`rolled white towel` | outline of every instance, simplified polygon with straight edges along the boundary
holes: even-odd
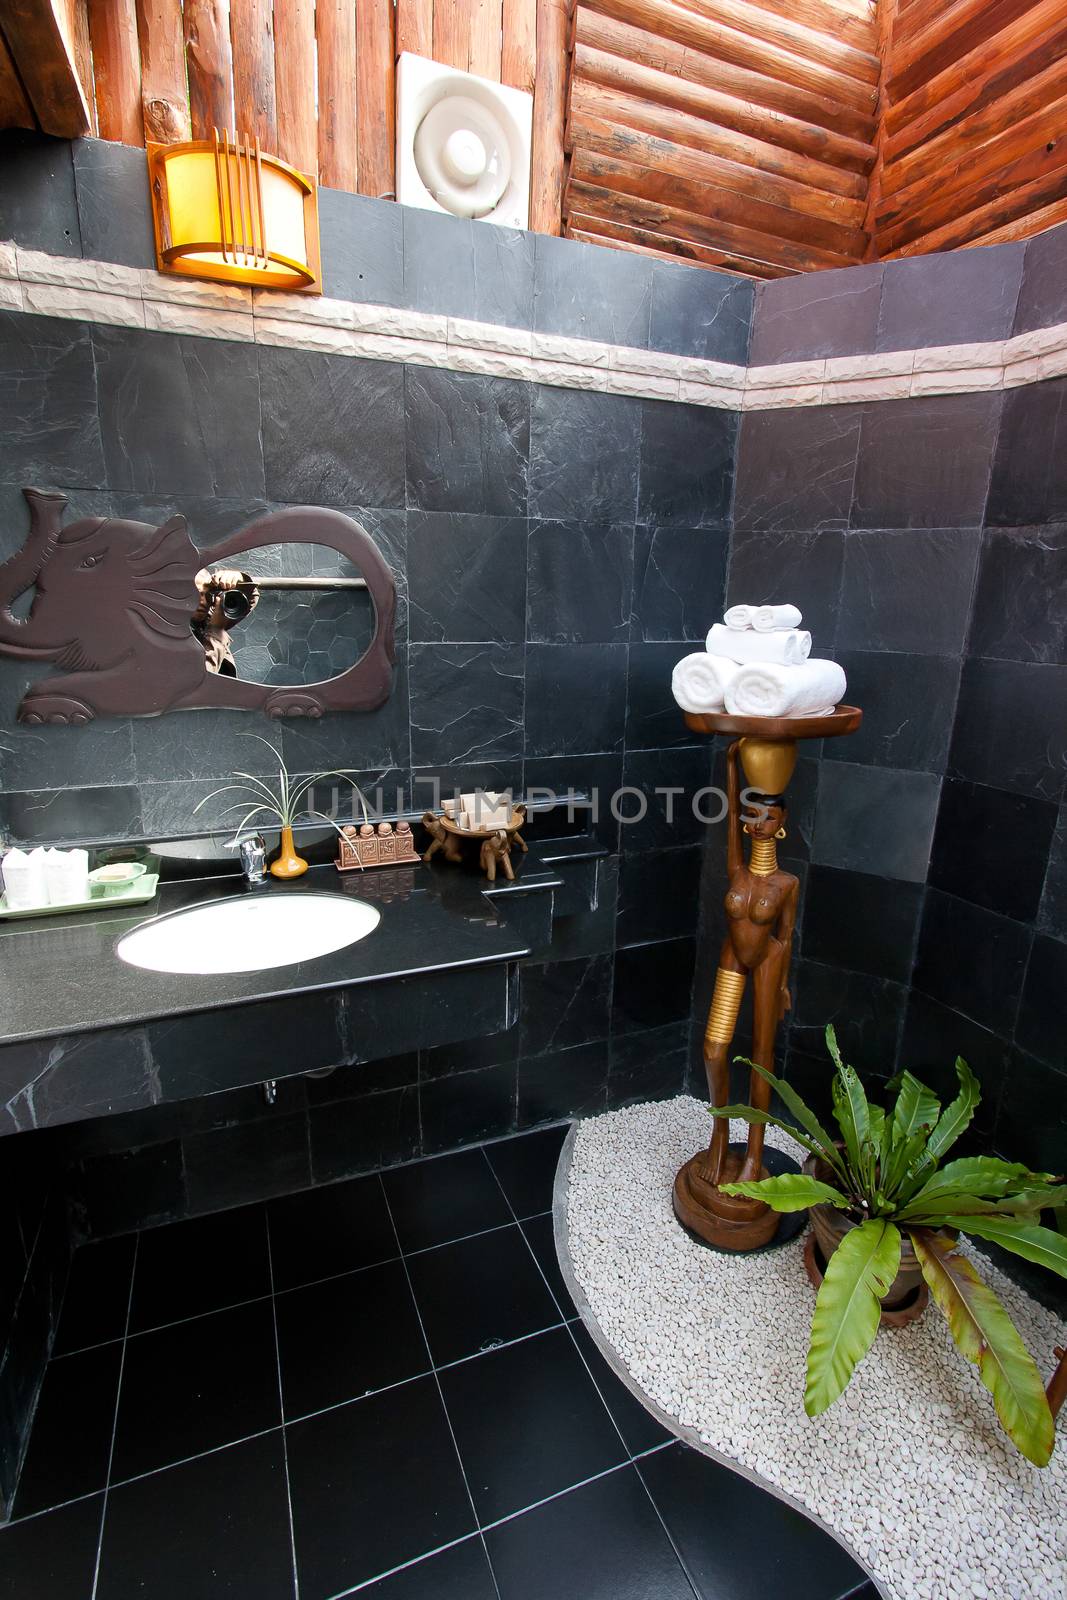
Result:
[[[722,657],[713,657],[704,652],[696,652],[685,657],[676,664],[672,676],[672,693],[677,703],[683,710],[694,713],[722,712],[726,688],[738,669],[736,664]]]
[[[753,626],[753,617],[757,608],[747,604],[739,604],[729,608],[725,611],[723,621],[728,628],[738,631],[743,631]]]
[[[842,701],[847,688],[845,672],[836,661],[809,659],[799,664],[762,663],[743,666],[731,680],[725,693],[725,708],[732,716],[799,717],[825,714]]]
[[[714,624],[708,635],[706,645],[708,653],[741,663],[757,662],[800,663],[809,657],[812,642],[810,632],[794,630],[763,633],[752,630],[740,632],[722,624]]]
[[[798,629],[802,621],[802,614],[796,606],[789,604],[765,605],[753,608],[750,626],[758,632],[774,632]]]

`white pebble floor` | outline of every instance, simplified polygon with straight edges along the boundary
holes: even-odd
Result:
[[[691,1443],[740,1467],[823,1522],[872,1573],[890,1600],[1063,1600],[1067,1589],[1067,1412],[1061,1418],[1061,1440],[1048,1468],[1033,1467],[1006,1441],[976,1369],[960,1357],[934,1304],[909,1328],[881,1331],[841,1400],[814,1422],[803,1411],[804,1367],[814,1297],[802,1260],[803,1236],[776,1251],[745,1258],[709,1251],[686,1236],[673,1217],[670,1189],[678,1166],[709,1140],[708,1109],[694,1098],[682,1097],[669,1102],[634,1106],[579,1123],[567,1142],[557,1183],[556,1235],[565,1272],[582,1291],[575,1297],[592,1333],[620,1375]],[[967,1250],[1004,1303],[1047,1379],[1064,1326],[967,1244]],[[803,1157],[788,1135],[768,1128],[768,1142]],[[730,1136],[739,1141],[747,1130],[736,1122]]]

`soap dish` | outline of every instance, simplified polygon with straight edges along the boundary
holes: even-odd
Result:
[[[6,896],[0,894],[0,920],[8,920],[70,914],[83,911],[107,909],[143,904],[153,899],[157,893],[158,874],[144,873],[120,890],[113,890],[105,895],[103,892],[93,893],[87,898],[63,904],[50,903],[39,907],[12,909],[7,906]]]

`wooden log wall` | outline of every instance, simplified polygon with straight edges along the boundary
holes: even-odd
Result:
[[[884,142],[873,226],[875,247],[880,257],[902,256],[1026,237],[1067,218],[1067,2],[1059,0],[896,0],[885,80]]]
[[[566,124],[567,176],[563,205],[567,234],[768,277],[862,261],[869,243],[864,227],[869,174],[875,162],[876,112],[880,73],[874,0],[581,0],[577,0],[571,31],[572,53]]]
[[[1067,218],[1067,0],[0,0],[0,126],[35,127],[64,138],[90,133],[131,144],[207,137],[216,125],[257,133],[264,145],[326,185],[382,197],[394,196],[395,60],[405,49],[534,93],[531,229],[764,278],[1026,236]]]
[[[88,133],[130,145],[210,137],[214,126],[258,134],[263,146],[329,187],[394,198],[396,57],[405,49],[535,94],[534,228],[559,233],[566,53],[566,0],[2,0],[0,7],[0,127],[27,127],[71,138]],[[550,60],[539,86],[536,69],[539,42]]]

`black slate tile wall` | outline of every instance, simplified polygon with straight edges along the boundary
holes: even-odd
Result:
[[[746,361],[754,297],[752,280],[529,233],[484,225],[325,188],[318,191],[324,292],[332,297],[438,313],[549,333],[593,339],[735,363]],[[59,141],[16,131],[0,132],[0,238],[43,251],[149,268],[155,266],[145,152],[99,140]]]
[[[56,1333],[71,1254],[71,1240],[65,1196],[55,1168],[29,1141],[20,1140],[0,1171],[0,1377],[0,1519],[7,1514],[14,1491],[29,1421],[35,1406],[46,1354]]]
[[[272,1107],[257,1089],[232,1090],[209,1029],[199,1050],[205,1098],[27,1135],[73,1166],[79,1230],[96,1235],[316,1183],[682,1085],[694,963],[702,828],[688,811],[689,796],[711,780],[711,750],[692,741],[670,696],[670,670],[723,608],[738,419],[703,408],[542,387],[510,380],[8,314],[0,323],[0,559],[24,538],[23,482],[66,489],[74,512],[119,513],[155,521],[182,510],[201,543],[288,502],[338,505],[365,524],[398,575],[398,666],[392,698],[379,712],[275,729],[294,770],[354,767],[389,795],[431,776],[468,785],[602,789],[592,833],[613,853],[597,865],[564,866],[552,937],[519,972],[516,1026],[500,1036],[283,1081]],[[747,281],[323,192],[321,222],[327,293],[738,362],[745,360],[753,292]],[[19,728],[13,713],[33,670],[0,662],[0,831],[31,841],[178,833],[213,820],[191,808],[238,764],[256,772],[272,757],[236,735],[259,727],[238,714],[189,714],[75,730]],[[147,266],[143,154],[91,142],[76,145],[0,144],[0,234],[48,250],[66,229],[74,251]],[[345,1051],[294,1014],[262,1076],[345,1059]],[[644,818],[620,828],[608,800],[624,781]],[[135,1036],[128,1057],[132,1106],[149,1059]],[[153,1030],[150,1071],[168,1072],[167,1030]],[[42,150],[55,177],[41,195]]]
[[[668,695],[669,669],[719,608],[728,561],[730,599],[798,600],[821,653],[839,656],[868,715],[861,734],[804,754],[794,782],[787,858],[805,884],[793,1013],[784,1041],[798,1082],[819,1080],[818,1029],[832,1018],[858,1059],[884,1074],[900,1059],[936,1076],[963,1049],[986,1085],[982,1136],[1033,1161],[1066,1106],[1058,977],[1067,936],[1067,630],[1061,596],[1067,497],[1067,379],[1007,391],[746,415],[538,388],[501,380],[356,362],[12,317],[0,328],[0,399],[16,414],[0,446],[1,555],[21,542],[17,485],[34,480],[67,486],[75,509],[184,510],[205,540],[277,503],[312,499],[348,508],[369,526],[399,574],[402,648],[395,695],[381,712],[283,732],[287,758],[303,770],[345,759],[392,782],[459,771],[464,781],[689,786],[711,770],[711,751],[692,744]],[[110,1232],[139,1218],[226,1203],[210,1173],[272,1167],[314,1178],[617,1099],[672,1077],[694,975],[714,966],[718,918],[708,916],[698,961],[693,883],[703,842],[709,897],[721,892],[720,844],[658,798],[633,830],[601,812],[596,835],[621,853],[603,866],[598,905],[558,921],[554,945],[530,965],[517,1037],[338,1073],[281,1110],[214,1095],[217,1126],[145,1126],[139,1147],[79,1150],[91,1226]],[[751,285],[614,252],[433,218],[382,202],[323,192],[322,227],[327,293],[739,362],[750,348]],[[998,338],[1067,319],[1063,228],[1027,243],[760,285],[751,342],[753,364]],[[144,724],[28,738],[11,724],[21,674],[3,668],[4,828],[28,837],[143,833],[186,823],[192,805],[230,765],[239,719],[168,718],[165,738]],[[0,143],[0,234],[33,247],[149,265],[141,155],[87,142],[75,147],[13,135]],[[550,997],[570,978],[581,1001],[560,1043]],[[1020,1095],[1038,1087],[1052,1115],[1039,1134],[1020,1110]]]
[[[741,429],[728,589],[730,602],[796,600],[813,628],[816,652],[839,658],[866,719],[858,735],[824,743],[818,777],[791,1013],[783,1038],[783,1059],[801,1091],[825,1094],[826,1068],[819,1030],[831,1019],[855,1062],[881,1077],[908,1065],[950,1094],[954,1055],[967,1056],[984,1087],[976,1137],[1014,1158],[1059,1170],[1067,1115],[1067,549],[1067,379],[1007,391],[745,416]],[[1026,243],[765,285],[759,293],[751,348],[757,363],[999,338],[1067,320],[1067,229],[1059,227]],[[712,916],[702,936],[698,972],[715,957],[722,919]],[[795,814],[784,853],[792,870],[805,871]],[[709,883],[722,892],[721,844],[711,841]]]

